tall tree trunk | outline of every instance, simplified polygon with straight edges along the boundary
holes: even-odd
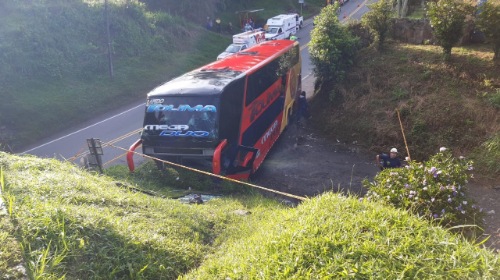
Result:
[[[443,58],[445,62],[449,62],[451,59],[451,53],[452,47],[442,47],[443,49]]]
[[[403,0],[402,6],[401,9],[401,17],[405,17],[407,16],[408,8],[408,4],[409,0]]]
[[[402,3],[401,4],[402,0],[397,0],[396,8],[397,10],[397,14],[398,18],[401,18],[402,17],[401,13],[402,7],[401,9]]]

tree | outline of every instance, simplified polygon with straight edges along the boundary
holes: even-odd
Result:
[[[488,40],[492,43],[493,47],[494,55],[493,60],[500,63],[500,0],[489,0],[482,4],[478,9],[477,19],[476,23],[480,30],[484,33]]]
[[[427,15],[430,21],[434,36],[435,36],[438,43],[442,48],[443,50],[444,59],[448,61],[451,56],[451,52],[452,48],[460,39],[463,35],[463,30],[465,23],[466,16],[472,11],[472,6],[464,1],[462,0],[439,0],[436,2],[429,2]]]
[[[311,34],[311,40],[309,44],[309,48],[311,60],[315,67],[314,72],[317,77],[322,80],[341,81],[344,77],[345,71],[353,64],[353,60],[358,48],[359,39],[351,34],[346,27],[340,24],[336,12],[338,8],[338,4],[333,5],[329,5],[322,9],[321,13],[314,19],[315,26]]]
[[[362,17],[362,23],[371,30],[376,36],[378,40],[378,49],[381,50],[386,37],[388,31],[391,26],[391,19],[393,16],[392,6],[392,2],[388,0],[381,0],[368,6],[371,10]]]

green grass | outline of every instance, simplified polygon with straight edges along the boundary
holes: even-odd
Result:
[[[177,195],[168,176],[159,180],[157,174],[144,169],[142,176],[144,185],[137,185],[137,181],[130,178],[117,182],[116,178],[92,175],[68,163],[26,156],[22,157],[0,153],[0,163],[4,176],[4,188],[3,197],[10,211],[9,216],[2,216],[0,222],[0,275],[23,275],[17,265],[22,262],[30,279],[173,279],[179,277],[190,279],[256,279],[318,279],[322,277],[343,277],[392,279],[397,278],[475,278],[492,279],[500,277],[498,256],[442,229],[401,211],[381,205],[333,194],[327,194],[307,201],[295,208],[288,208],[277,202],[252,193],[220,197],[199,205],[182,203],[168,197]],[[148,195],[135,189],[151,190],[160,195]],[[236,214],[242,210],[247,211],[244,215]],[[124,188],[124,184],[135,188]]]
[[[358,279],[413,279],[494,278],[499,276],[498,263],[498,256],[488,254],[478,257],[476,246],[464,242],[459,238],[410,216],[406,213],[371,203],[360,202],[354,199],[330,193],[308,201],[296,209],[279,211],[271,220],[264,222],[252,236],[243,240],[236,240],[207,260],[200,269],[184,277],[188,279],[329,279],[351,278]]]
[[[413,10],[409,15],[408,13],[407,18],[414,19],[420,19],[425,18],[426,14],[426,10],[423,7],[419,6],[415,6],[414,8],[413,6]]]
[[[206,254],[211,253],[224,238],[228,229],[238,229],[240,223],[256,222],[272,213],[273,209],[281,208],[280,204],[257,196],[252,196],[244,199],[227,197],[213,200],[203,205],[187,205],[173,199],[149,195],[126,188],[118,187],[115,181],[107,177],[94,176],[71,165],[53,160],[44,160],[31,157],[16,157],[1,153],[0,164],[4,170],[6,183],[4,197],[15,197],[6,204],[13,209],[10,218],[16,229],[5,230],[0,237],[3,242],[17,239],[20,244],[16,251],[15,242],[9,242],[9,254],[1,255],[1,263],[9,264],[17,260],[22,249],[29,276],[33,279],[58,279],[64,275],[69,279],[101,279],[118,278],[171,279],[198,266]],[[248,217],[236,215],[232,211],[245,208],[253,213]],[[0,275],[6,275],[13,267],[3,266]]]

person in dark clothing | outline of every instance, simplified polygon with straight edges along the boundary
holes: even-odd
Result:
[[[219,18],[218,17],[215,21],[216,25],[216,29],[218,33],[221,33],[222,29],[221,31],[221,19]]]
[[[390,151],[389,155],[385,154],[381,154],[376,156],[376,160],[377,164],[381,170],[388,168],[397,168],[401,167],[401,162],[398,157],[397,159],[398,152],[396,148],[392,148]]]
[[[298,123],[301,119],[301,118],[308,119],[310,118],[310,114],[309,112],[308,105],[306,97],[306,92],[304,91],[302,91],[299,97],[298,104],[298,115],[297,119]]]

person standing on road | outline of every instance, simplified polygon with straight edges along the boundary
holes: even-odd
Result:
[[[398,152],[396,148],[392,148],[390,151],[389,155],[385,154],[380,154],[376,156],[376,162],[380,169],[382,170],[388,168],[397,168],[401,167],[401,162],[397,156]]]
[[[216,25],[216,29],[218,33],[221,33],[221,19],[218,17],[215,21]]]
[[[297,122],[300,122],[301,118],[308,119],[310,118],[310,115],[307,101],[306,96],[306,92],[304,91],[302,91],[299,97],[298,102],[298,113]]]

